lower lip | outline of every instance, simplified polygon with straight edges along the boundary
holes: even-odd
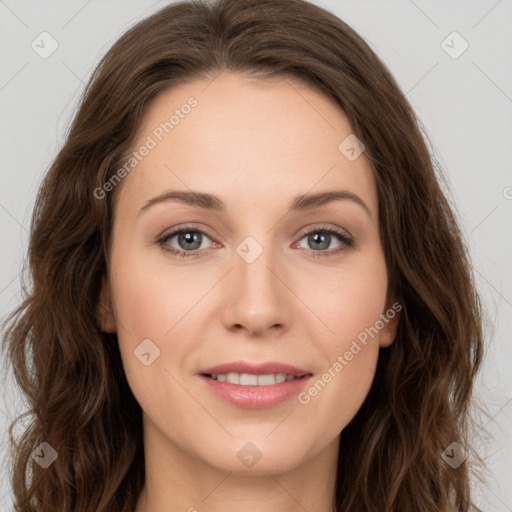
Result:
[[[253,409],[266,408],[275,406],[287,400],[301,391],[310,379],[311,375],[305,376],[301,378],[272,385],[264,386],[247,386],[218,381],[201,374],[201,377],[212,392],[234,405],[240,408]]]

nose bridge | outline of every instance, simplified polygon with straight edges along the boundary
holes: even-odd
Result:
[[[279,272],[275,270],[279,266],[277,261],[278,256],[269,244],[270,237],[266,237],[264,244],[259,242],[254,237],[247,237],[237,246],[234,258],[234,268],[229,281],[229,289],[226,295],[228,304],[225,310],[227,315],[225,319],[226,326],[239,325],[252,332],[261,332],[270,327],[277,325],[287,324],[286,316],[288,309],[287,305],[286,288],[277,276]]]

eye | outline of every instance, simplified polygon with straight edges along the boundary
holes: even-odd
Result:
[[[185,227],[174,231],[164,236],[157,241],[166,250],[180,257],[195,257],[200,255],[199,249],[205,249],[202,242],[206,239],[210,239],[205,233],[195,228],[189,227]],[[169,243],[170,241],[176,237],[177,248]]]
[[[313,257],[327,257],[335,255],[354,246],[354,240],[342,231],[336,228],[321,226],[304,233],[300,239],[294,246],[300,245],[300,241],[306,238],[306,242],[311,246],[310,250]],[[203,243],[206,240],[212,240],[209,236],[199,229],[192,227],[183,227],[167,234],[156,241],[165,250],[179,257],[190,258],[201,256],[206,248]],[[327,251],[333,240],[338,240],[338,247]],[[176,238],[177,247],[170,242]]]
[[[354,246],[354,242],[347,234],[336,228],[330,228],[321,226],[323,227],[316,228],[304,233],[300,240],[306,239],[306,243],[311,247],[313,257],[326,257],[335,255]],[[333,239],[337,239],[339,244],[338,247],[327,251]]]

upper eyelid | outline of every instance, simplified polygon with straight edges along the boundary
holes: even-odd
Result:
[[[173,228],[169,230],[165,230],[157,239],[164,239],[171,238],[177,235],[181,232],[186,231],[196,231],[202,234],[207,236],[210,240],[214,241],[215,237],[211,236],[205,229],[193,226],[183,225],[185,226],[180,226]]]
[[[346,229],[337,226],[333,226],[321,225],[322,223],[319,225],[305,228],[299,232],[298,236],[302,237],[311,232],[320,231],[331,231],[337,234],[341,234],[337,232],[342,232],[346,237],[351,239],[354,237]]]

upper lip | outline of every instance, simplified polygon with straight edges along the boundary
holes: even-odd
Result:
[[[243,373],[257,375],[262,375],[282,373],[298,377],[312,374],[304,369],[277,362],[269,362],[257,364],[243,361],[237,361],[235,362],[227,363],[218,365],[204,369],[200,373],[204,375],[208,375],[212,374],[217,375],[221,374],[236,373],[241,374]]]

